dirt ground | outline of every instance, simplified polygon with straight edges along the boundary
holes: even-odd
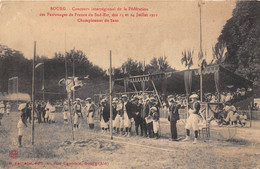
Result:
[[[56,114],[56,123],[52,124],[35,124],[35,145],[31,146],[31,127],[26,128],[23,140],[24,147],[18,149],[17,138],[17,130],[16,126],[19,117],[17,112],[13,112],[8,116],[5,115],[2,121],[2,126],[0,126],[0,168],[82,168],[110,168],[114,169],[135,168],[209,168],[225,168],[229,169],[246,168],[260,168],[260,131],[258,122],[253,122],[253,128],[231,127],[223,127],[211,126],[211,137],[205,139],[201,138],[198,144],[192,144],[192,141],[186,142],[181,141],[177,142],[169,141],[170,133],[169,124],[166,119],[161,119],[161,138],[157,140],[140,137],[135,135],[132,130],[132,137],[114,136],[112,141],[108,133],[101,134],[98,121],[94,130],[90,130],[85,122],[82,124],[80,129],[74,133],[75,137],[73,142],[72,137],[71,124],[63,125],[62,113]],[[178,136],[182,138],[185,136],[184,123],[180,121],[178,124]],[[18,153],[17,158],[10,158],[10,150],[16,150]]]

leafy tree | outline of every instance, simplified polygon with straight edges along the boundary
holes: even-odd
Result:
[[[215,47],[212,47],[212,50],[213,58],[211,62],[211,64],[222,64],[225,60],[226,47],[225,43],[216,43]]]
[[[223,28],[221,34],[218,39],[218,43],[222,43],[226,45],[227,49],[226,57],[225,62],[225,66],[231,70],[236,72],[245,77],[258,83],[260,82],[259,75],[260,77],[260,58],[259,60],[260,52],[260,11],[260,3],[255,1],[240,1],[242,2],[237,2],[236,7],[233,11],[232,16],[226,23]]]

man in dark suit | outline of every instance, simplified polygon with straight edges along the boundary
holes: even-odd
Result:
[[[149,99],[145,100],[144,101],[142,107],[141,114],[142,124],[143,132],[143,136],[146,137],[147,137],[147,124],[145,118],[148,117],[149,113],[150,106],[149,105]]]
[[[139,132],[138,131],[140,125],[141,135],[142,137],[143,135],[143,129],[142,122],[141,113],[141,109],[142,105],[139,102],[139,98],[137,97],[135,97],[133,103],[132,107],[132,111],[134,115],[135,125],[136,135],[139,135]]]
[[[177,122],[179,119],[179,108],[182,106],[173,100],[175,99],[173,98],[169,98],[169,113],[168,120],[170,121],[171,133],[171,140],[173,141],[177,141],[177,125],[176,127]]]
[[[107,131],[108,131],[108,125],[110,124],[108,124],[110,116],[110,108],[108,103],[107,100],[103,99],[101,102],[101,115],[100,113],[101,117],[101,126],[102,132]]]

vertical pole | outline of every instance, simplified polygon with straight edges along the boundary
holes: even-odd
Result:
[[[34,112],[35,114],[34,108],[35,110],[34,99],[35,99],[34,96],[34,92],[35,88],[34,84],[35,76],[35,65],[36,49],[36,40],[34,43],[34,52],[33,61],[33,65],[32,70],[33,68],[32,73],[32,138],[31,142],[32,140],[32,145],[34,145]]]
[[[203,102],[203,84],[202,71],[202,66],[200,69],[200,101]]]
[[[113,138],[113,130],[112,115],[112,53],[110,49],[110,67],[109,82],[109,90],[110,106],[110,135],[112,141]]]
[[[154,88],[154,90],[158,99],[161,106],[162,108],[163,106],[163,105],[160,98],[156,88],[153,80],[151,80],[152,84]]]
[[[199,8],[200,22],[200,55],[203,55],[202,54],[202,22],[201,13],[202,1],[199,1],[199,5],[198,3]],[[203,91],[202,80],[203,82],[202,75],[202,66],[204,65],[201,65],[201,69],[199,70],[201,70],[200,79],[200,101],[203,102]],[[201,56],[200,56],[201,59],[202,56]]]
[[[188,119],[189,115],[189,94],[187,94],[187,101],[186,105],[187,103],[186,107],[187,111],[186,112],[186,117],[187,115],[186,119]]]
[[[201,11],[201,7],[202,3],[200,2],[199,1],[199,5],[200,19],[200,50],[202,53],[202,24]]]
[[[252,104],[251,102],[249,106],[250,120],[250,129],[252,126]]]
[[[74,54],[74,50],[73,52],[73,56],[72,54],[73,60],[73,80],[74,82],[75,74],[75,63]],[[75,90],[73,90],[73,103],[75,100]]]
[[[45,66],[43,62],[43,101],[45,101],[45,84],[44,71],[45,67],[44,69]]]
[[[71,105],[71,101],[70,103],[71,99],[70,97],[71,95],[71,90],[69,91],[70,93],[67,93],[68,104],[69,108],[71,122],[72,136],[72,140],[74,140],[74,134],[73,127],[72,114]],[[68,74],[67,67],[66,52],[66,32],[65,34],[65,53],[64,57],[65,61],[65,82],[66,80],[65,85],[65,90],[68,84],[67,85]]]
[[[17,106],[18,104],[18,95],[19,85],[18,87],[19,84],[19,80],[18,82],[19,79],[17,75]]]

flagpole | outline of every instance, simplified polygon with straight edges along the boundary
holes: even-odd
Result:
[[[36,40],[34,43],[34,52],[33,61],[33,65],[32,70],[33,68],[32,73],[32,134],[31,132],[32,136],[32,140],[31,141],[33,146],[34,144],[34,117],[35,109],[34,111],[35,107],[34,103],[35,97],[34,99],[35,95],[34,97],[35,87],[34,81],[35,79],[35,65],[36,49]]]
[[[113,126],[112,119],[112,53],[110,49],[110,66],[109,81],[109,90],[110,106],[110,137],[112,141],[113,138],[113,128],[112,124]]]
[[[201,60],[202,58],[202,22],[201,11],[202,1],[199,1],[198,7],[199,6],[200,22],[200,56],[199,56]],[[203,81],[202,68],[203,65],[201,65],[200,70],[200,101],[203,102],[203,83],[202,85]]]

